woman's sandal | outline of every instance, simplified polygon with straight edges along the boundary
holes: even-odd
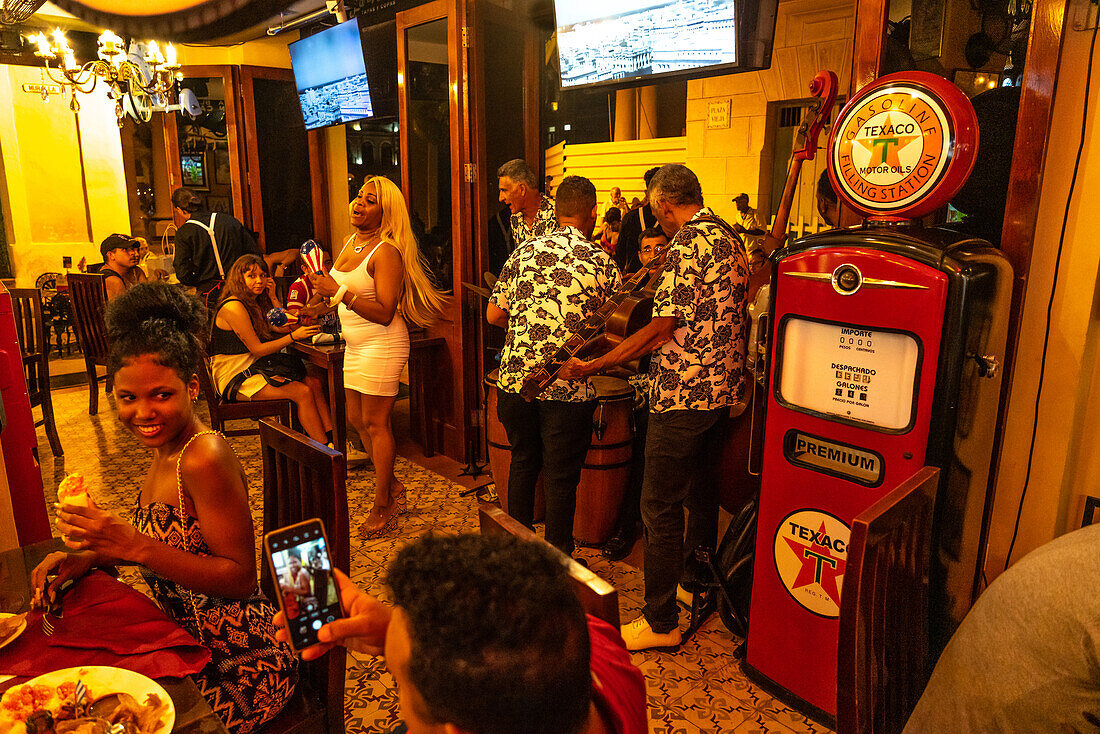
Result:
[[[397,515],[406,514],[408,510],[408,495],[407,490],[402,483],[400,492],[396,494],[391,494],[391,501],[397,508]]]
[[[396,530],[400,511],[396,504],[392,504],[393,512],[384,521],[381,525],[374,527],[370,527],[372,517],[379,513],[375,513],[377,508],[373,508],[365,521],[359,527],[359,533],[363,538],[368,540],[378,538]]]

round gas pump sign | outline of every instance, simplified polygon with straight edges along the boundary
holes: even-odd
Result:
[[[953,84],[935,74],[911,71],[884,76],[865,87],[845,105],[831,131],[829,143],[829,170],[834,188],[847,204],[863,215],[914,218],[924,215],[948,203],[965,181],[973,167],[978,145],[977,120],[969,99]]]
[[[799,605],[816,615],[828,618],[839,617],[841,589],[846,563],[851,528],[834,515],[817,510],[802,509],[788,515],[779,523],[774,540],[774,557],[777,573],[785,589]]]

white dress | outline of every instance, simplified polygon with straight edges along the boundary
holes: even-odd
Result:
[[[387,326],[365,319],[341,304],[338,310],[343,338],[346,342],[343,370],[345,387],[367,395],[394,396],[398,394],[400,376],[409,357],[410,345],[407,327],[399,310]],[[334,280],[361,298],[375,299],[374,281],[367,269],[368,264],[382,242],[378,243],[357,268],[347,272],[332,268],[331,273]]]

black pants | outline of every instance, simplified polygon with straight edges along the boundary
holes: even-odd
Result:
[[[498,390],[497,414],[512,446],[508,492],[509,514],[530,528],[533,524],[535,486],[541,471],[546,499],[546,540],[566,554],[573,553],[573,525],[577,488],[583,463],[591,442],[593,415],[598,402],[526,401],[517,394]]]
[[[678,612],[675,591],[684,574],[685,548],[691,551],[702,545],[713,552],[717,541],[719,495],[714,473],[728,420],[729,408],[712,410],[676,410],[650,414],[645,452],[645,474],[642,488],[641,509],[646,535],[644,562],[645,603],[643,613],[655,633],[667,633],[678,626]],[[686,533],[684,514],[685,506],[688,511]]]

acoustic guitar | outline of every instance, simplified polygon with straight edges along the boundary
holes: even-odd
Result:
[[[525,378],[519,393],[526,401],[535,400],[556,378],[563,364],[571,358],[582,354],[600,335],[608,321],[625,302],[634,310],[637,302],[634,298],[637,293],[651,289],[664,264],[667,245],[659,248],[649,263],[628,279],[617,292],[607,299],[601,307],[587,318],[581,327],[569,335],[552,357]]]

